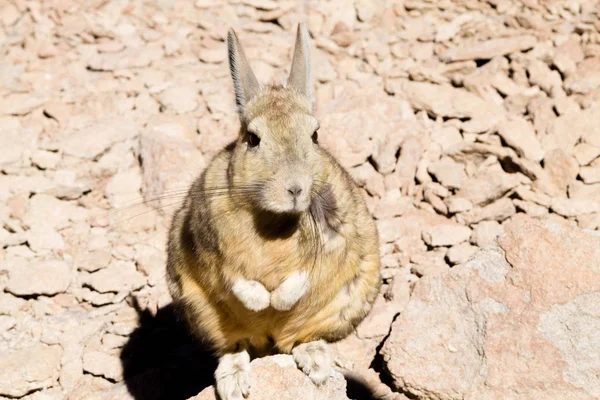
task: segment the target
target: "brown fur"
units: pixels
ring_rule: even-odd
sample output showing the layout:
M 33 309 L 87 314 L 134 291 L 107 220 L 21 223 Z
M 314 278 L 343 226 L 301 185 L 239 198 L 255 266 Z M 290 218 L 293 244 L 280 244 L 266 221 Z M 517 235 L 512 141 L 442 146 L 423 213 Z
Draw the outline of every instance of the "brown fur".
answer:
M 324 149 L 312 143 L 311 136 L 316 124 L 309 101 L 292 88 L 265 87 L 245 105 L 241 117 L 242 125 L 238 139 L 221 151 L 193 184 L 184 203 L 174 216 L 169 236 L 167 269 L 169 288 L 174 300 L 181 308 L 191 329 L 200 338 L 207 341 L 221 355 L 241 348 L 254 350 L 259 356 L 272 350 L 288 353 L 298 344 L 320 339 L 335 341 L 346 337 L 368 314 L 379 290 L 380 282 L 380 267 L 378 237 L 375 224 L 366 207 L 361 194 L 347 173 Z M 248 310 L 231 292 L 233 281 L 239 276 L 262 283 L 268 291 L 274 291 L 293 271 L 309 271 L 310 288 L 289 311 L 278 311 L 270 307 L 258 312 Z M 269 186 L 278 172 L 288 168 L 306 170 L 312 184 L 309 210 L 294 214 L 272 212 L 262 206 L 266 202 L 277 202 L 276 189 Z M 255 121 L 263 121 L 257 127 L 265 149 L 272 149 L 263 156 L 252 153 L 248 146 L 248 126 Z

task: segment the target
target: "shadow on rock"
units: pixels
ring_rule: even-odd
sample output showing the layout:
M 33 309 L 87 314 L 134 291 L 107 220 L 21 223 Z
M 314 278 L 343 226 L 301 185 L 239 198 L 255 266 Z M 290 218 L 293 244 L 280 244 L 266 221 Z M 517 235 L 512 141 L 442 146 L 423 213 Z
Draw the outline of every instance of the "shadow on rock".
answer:
M 217 365 L 217 360 L 213 353 L 204 346 L 189 333 L 184 321 L 179 317 L 175 307 L 171 304 L 161 308 L 154 316 L 147 310 L 143 310 L 133 303 L 139 315 L 139 326 L 130 336 L 121 354 L 125 381 L 128 391 L 135 400 L 186 400 L 198 394 L 205 388 L 214 384 L 214 372 Z M 355 374 L 344 374 L 347 381 L 347 395 L 351 400 L 377 400 L 381 399 L 368 383 Z
M 184 400 L 197 394 L 205 388 L 214 383 L 213 375 L 218 361 L 209 350 L 191 336 L 186 329 L 185 322 L 179 318 L 173 304 L 171 304 L 164 307 L 154 316 L 147 310 L 141 310 L 137 307 L 139 315 L 139 327 L 132 333 L 121 354 L 121 361 L 123 366 L 125 382 L 128 390 L 135 400 Z
M 354 376 L 344 375 L 347 383 L 347 390 L 346 390 L 348 398 L 354 400 L 381 400 L 381 397 L 377 396 L 377 394 L 368 384 L 358 377 Z

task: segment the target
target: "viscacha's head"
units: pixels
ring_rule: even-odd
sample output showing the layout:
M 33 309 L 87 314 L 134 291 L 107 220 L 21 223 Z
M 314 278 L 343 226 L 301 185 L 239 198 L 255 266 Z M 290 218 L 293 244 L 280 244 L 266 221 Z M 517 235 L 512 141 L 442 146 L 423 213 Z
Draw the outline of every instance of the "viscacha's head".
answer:
M 229 62 L 241 124 L 240 134 L 234 148 L 230 171 L 232 187 L 252 188 L 252 195 L 248 199 L 252 201 L 254 206 L 266 211 L 279 214 L 297 214 L 307 211 L 313 200 L 322 188 L 324 167 L 327 163 L 327 155 L 318 145 L 318 134 L 319 124 L 313 113 L 313 91 L 311 77 L 309 37 L 305 25 L 300 24 L 298 28 L 293 59 L 289 77 L 286 86 L 264 86 L 260 85 L 250 67 L 235 33 L 230 30 L 228 38 Z

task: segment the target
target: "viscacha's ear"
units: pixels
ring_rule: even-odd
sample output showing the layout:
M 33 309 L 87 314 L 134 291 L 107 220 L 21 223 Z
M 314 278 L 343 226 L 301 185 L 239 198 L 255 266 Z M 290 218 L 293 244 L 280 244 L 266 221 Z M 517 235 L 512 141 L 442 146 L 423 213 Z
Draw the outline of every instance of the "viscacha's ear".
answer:
M 289 77 L 288 80 L 288 86 L 294 89 L 298 92 L 306 96 L 312 106 L 314 104 L 313 87 L 311 68 L 309 35 L 305 24 L 301 23 L 298 26 L 293 59 Z
M 242 48 L 234 31 L 229 29 L 227 40 L 230 70 L 233 81 L 238 112 L 242 116 L 246 103 L 260 90 L 260 86 L 247 60 Z

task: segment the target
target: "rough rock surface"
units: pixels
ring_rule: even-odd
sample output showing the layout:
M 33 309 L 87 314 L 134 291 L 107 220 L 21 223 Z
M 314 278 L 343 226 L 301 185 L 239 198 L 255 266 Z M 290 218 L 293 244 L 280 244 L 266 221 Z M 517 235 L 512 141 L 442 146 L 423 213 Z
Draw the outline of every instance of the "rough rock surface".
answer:
M 47 346 L 41 343 L 24 348 L 12 350 L 6 350 L 0 351 L 0 395 L 11 397 L 21 397 L 30 392 L 51 386 L 54 381 L 58 378 L 62 350 L 60 346 Z
M 600 367 L 600 341 L 595 333 L 600 325 L 598 310 L 600 306 L 600 235 L 554 222 L 539 222 L 527 217 L 520 217 L 505 225 L 506 234 L 498 240 L 498 246 L 484 247 L 469 261 L 440 276 L 421 279 L 415 286 L 409 303 L 393 324 L 391 333 L 382 350 L 386 365 L 398 389 L 426 399 L 455 399 L 510 398 L 516 394 L 523 398 L 548 398 L 591 399 L 600 396 L 600 381 L 596 378 Z
M 292 400 L 300 399 L 315 400 L 348 400 L 346 393 L 346 383 L 342 374 L 333 370 L 331 376 L 322 386 L 317 387 L 297 368 L 292 356 L 288 355 L 277 355 L 251 361 L 250 377 L 252 384 L 252 391 L 247 400 L 267 400 L 271 399 Z M 217 400 L 214 387 L 209 387 L 189 400 Z
M 181 331 L 165 282 L 165 238 L 173 211 L 180 205 L 189 186 L 216 153 L 235 138 L 239 130 L 225 41 L 229 27 L 235 28 L 260 83 L 283 83 L 288 73 L 297 22 L 306 22 L 312 39 L 316 113 L 320 124 L 319 143 L 340 160 L 360 188 L 380 231 L 383 284 L 372 313 L 351 336 L 332 346 L 336 364 L 348 378 L 348 398 L 402 399 L 405 395 L 392 392 L 381 349 L 393 321 L 404 318 L 408 301 L 423 291 L 421 282 L 439 282 L 464 267 L 480 248 L 495 245 L 497 237 L 523 215 L 598 232 L 600 225 L 600 13 L 596 0 L 540 1 L 472 0 L 349 0 L 295 1 L 251 0 L 142 1 L 0 0 L 0 345 L 1 361 L 12 360 L 36 373 L 27 378 L 19 367 L 0 369 L 0 386 L 12 382 L 0 396 L 33 399 L 188 399 L 213 384 L 214 360 Z M 422 383 L 416 397 L 452 398 L 472 380 L 451 378 L 463 370 L 474 371 L 483 356 L 465 355 L 462 368 L 430 366 L 437 375 L 427 384 L 450 382 L 454 385 L 434 390 Z M 564 378 L 583 383 L 569 391 L 560 379 L 538 376 L 560 392 L 561 398 L 586 398 L 580 386 L 594 388 L 593 376 L 564 369 L 583 348 L 574 340 L 574 349 L 562 349 Z M 510 381 L 490 370 L 473 373 L 479 380 L 484 372 L 493 390 Z M 586 305 L 571 299 L 555 311 L 569 320 L 572 308 Z M 414 346 L 427 348 L 424 341 L 438 329 L 415 335 Z M 549 339 L 560 343 L 565 332 L 548 330 Z M 594 367 L 583 359 L 576 359 L 577 368 Z M 466 317 L 457 325 L 472 329 Z M 567 286 L 578 288 L 575 274 Z

